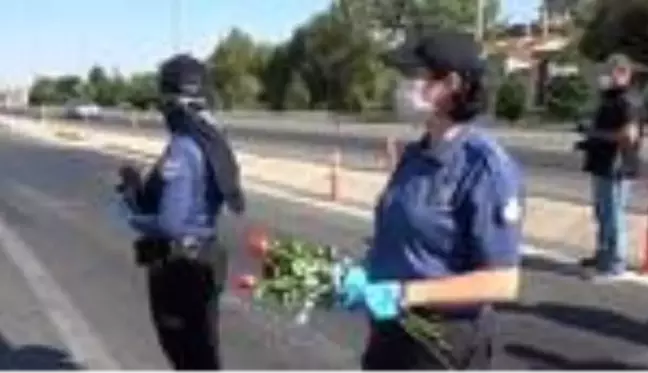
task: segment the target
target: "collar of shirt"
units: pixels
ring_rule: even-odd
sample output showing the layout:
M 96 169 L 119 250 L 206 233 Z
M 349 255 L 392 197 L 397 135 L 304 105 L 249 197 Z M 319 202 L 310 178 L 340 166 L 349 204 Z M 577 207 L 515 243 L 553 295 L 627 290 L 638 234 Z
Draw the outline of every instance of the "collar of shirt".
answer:
M 470 125 L 464 124 L 460 124 L 456 126 L 457 133 L 449 139 L 445 139 L 434 143 L 426 133 L 416 144 L 416 148 L 420 154 L 440 164 L 446 164 L 451 161 L 453 155 L 467 137 L 471 129 Z

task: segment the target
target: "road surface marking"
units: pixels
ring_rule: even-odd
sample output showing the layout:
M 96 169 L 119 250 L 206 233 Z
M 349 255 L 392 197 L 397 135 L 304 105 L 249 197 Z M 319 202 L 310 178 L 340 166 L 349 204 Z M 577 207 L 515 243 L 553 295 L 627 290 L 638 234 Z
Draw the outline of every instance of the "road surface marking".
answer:
M 355 361 L 356 357 L 353 351 L 349 351 L 316 329 L 295 325 L 284 315 L 279 315 L 266 311 L 247 300 L 243 299 L 231 293 L 224 293 L 221 299 L 224 305 L 234 308 L 238 312 L 245 312 L 248 319 L 257 326 L 272 334 L 279 339 L 276 343 L 289 348 L 297 348 L 309 345 L 334 361 L 347 363 Z M 84 218 L 75 214 L 69 208 L 69 204 L 62 200 L 56 200 L 51 196 L 27 184 L 12 180 L 9 185 L 13 193 L 17 194 L 57 215 L 61 219 L 75 225 Z
M 69 297 L 61 287 L 48 272 L 43 264 L 37 259 L 33 249 L 20 238 L 18 234 L 10 228 L 4 219 L 0 215 L 0 246 L 15 266 L 20 269 L 30 288 L 41 304 L 44 311 L 58 331 L 62 340 L 70 350 L 73 356 L 81 364 L 89 369 L 96 370 L 120 370 L 119 365 L 115 359 L 109 355 L 106 348 L 98 338 L 82 315 L 73 305 Z

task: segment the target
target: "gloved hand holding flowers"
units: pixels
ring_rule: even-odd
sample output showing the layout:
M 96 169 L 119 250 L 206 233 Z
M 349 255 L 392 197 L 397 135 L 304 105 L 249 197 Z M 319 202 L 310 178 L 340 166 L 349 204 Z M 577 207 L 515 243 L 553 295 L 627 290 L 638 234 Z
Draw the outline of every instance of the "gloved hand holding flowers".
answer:
M 316 308 L 332 310 L 337 309 L 368 312 L 373 320 L 398 320 L 414 337 L 441 338 L 439 328 L 434 323 L 402 308 L 402 285 L 396 281 L 381 281 L 375 282 L 370 279 L 363 264 L 339 253 L 334 247 L 318 245 L 293 239 L 281 239 L 271 238 L 264 230 L 256 228 L 248 231 L 246 239 L 247 248 L 252 255 L 260 260 L 261 273 L 259 277 L 249 274 L 241 275 L 238 281 L 239 287 L 252 291 L 253 298 L 258 302 L 281 307 L 284 311 L 295 312 L 298 322 L 307 323 L 312 310 Z

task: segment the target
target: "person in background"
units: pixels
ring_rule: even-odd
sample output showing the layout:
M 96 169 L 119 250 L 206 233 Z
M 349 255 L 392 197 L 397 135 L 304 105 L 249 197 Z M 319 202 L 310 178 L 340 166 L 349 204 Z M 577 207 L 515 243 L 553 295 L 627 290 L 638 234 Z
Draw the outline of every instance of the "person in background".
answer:
M 594 256 L 582 259 L 581 265 L 586 268 L 595 267 L 597 274 L 596 279 L 614 279 L 624 275 L 626 271 L 627 232 L 625 211 L 630 195 L 630 183 L 639 176 L 641 160 L 640 153 L 644 124 L 646 117 L 641 93 L 633 87 L 633 69 L 631 61 L 625 55 L 615 54 L 608 59 L 608 74 L 601 77 L 601 100 L 591 128 L 587 134 L 584 170 L 592 175 L 592 184 L 594 212 L 597 226 L 596 245 Z
M 176 370 L 219 370 L 221 366 L 218 349 L 218 300 L 225 280 L 226 260 L 225 250 L 218 246 L 216 236 L 217 218 L 224 202 L 234 213 L 243 214 L 245 205 L 240 183 L 239 167 L 229 144 L 209 115 L 206 69 L 202 63 L 189 55 L 177 55 L 164 62 L 159 71 L 160 108 L 170 134 L 169 144 L 145 180 L 141 183 L 137 172 L 127 167 L 120 171 L 123 179 L 121 191 L 133 213 L 129 224 L 142 235 L 135 244 L 137 263 L 148 268 L 149 297 L 152 316 L 162 348 Z
M 370 334 L 361 364 L 365 370 L 489 369 L 493 358 L 496 318 L 492 303 L 515 301 L 518 296 L 520 280 L 520 251 L 524 201 L 522 172 L 515 161 L 483 128 L 491 123 L 485 115 L 483 76 L 485 68 L 478 46 L 469 34 L 438 31 L 406 43 L 393 54 L 392 62 L 405 75 L 396 93 L 395 105 L 402 118 L 425 126 L 425 132 L 419 140 L 407 145 L 375 208 L 374 237 L 364 260 L 342 271 L 337 290 L 341 306 L 351 309 L 362 306 L 370 316 Z M 414 313 L 440 326 L 441 338 L 416 339 L 404 329 L 400 320 L 407 313 Z

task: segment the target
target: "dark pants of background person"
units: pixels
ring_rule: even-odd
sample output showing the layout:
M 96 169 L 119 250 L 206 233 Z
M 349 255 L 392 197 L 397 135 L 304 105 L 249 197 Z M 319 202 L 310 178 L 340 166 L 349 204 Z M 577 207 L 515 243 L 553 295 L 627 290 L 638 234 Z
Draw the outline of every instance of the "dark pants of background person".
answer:
M 594 259 L 597 270 L 603 273 L 620 274 L 626 270 L 627 240 L 627 229 L 625 211 L 629 199 L 631 180 L 609 177 L 593 176 L 593 191 L 595 215 L 598 226 L 595 255 Z
M 447 318 L 440 322 L 431 317 L 427 317 L 441 332 L 441 339 L 445 342 L 443 346 L 433 338 L 429 338 L 424 343 L 415 339 L 397 322 L 372 322 L 368 345 L 363 356 L 362 370 L 484 370 L 491 369 L 493 356 L 496 321 L 495 312 L 490 308 L 481 312 L 479 316 Z
M 166 355 L 176 370 L 221 370 L 219 347 L 219 299 L 223 289 L 226 261 L 224 254 L 221 265 L 217 264 L 216 270 L 209 262 L 182 258 L 171 259 L 157 267 L 149 268 L 149 294 L 150 308 L 159 341 Z

